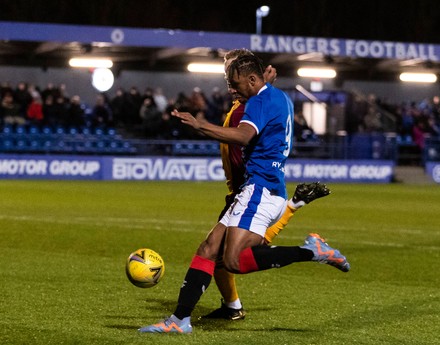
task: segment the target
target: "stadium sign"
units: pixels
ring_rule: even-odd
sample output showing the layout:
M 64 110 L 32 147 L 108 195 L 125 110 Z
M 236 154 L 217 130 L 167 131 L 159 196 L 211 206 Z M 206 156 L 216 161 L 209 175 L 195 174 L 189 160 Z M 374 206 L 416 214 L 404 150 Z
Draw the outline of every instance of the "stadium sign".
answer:
M 221 159 L 217 158 L 179 158 L 157 157 L 141 157 L 139 158 L 112 158 L 110 167 L 106 163 L 103 175 L 103 179 L 120 180 L 174 180 L 197 181 L 220 181 L 225 180 Z M 289 159 L 284 168 L 286 181 L 291 182 L 309 181 L 342 182 L 361 182 L 388 183 L 392 181 L 394 169 L 394 163 L 390 161 L 372 161 L 368 160 L 356 161 L 299 160 Z
M 270 53 L 289 53 L 296 54 L 319 53 L 325 55 L 358 58 L 397 59 L 401 60 L 416 59 L 427 61 L 440 61 L 440 45 L 436 44 L 409 43 L 373 40 L 375 41 L 347 39 L 297 36 L 263 35 L 218 32 L 190 31 L 175 29 L 148 29 L 77 25 L 31 23 L 17 22 L 0 22 L 0 40 L 21 41 L 35 41 L 78 42 L 88 44 L 99 42 L 124 46 L 147 47 L 176 47 L 185 48 L 208 47 L 215 49 L 224 49 L 247 48 L 255 52 Z
M 257 52 L 274 53 L 290 53 L 297 54 L 320 53 L 324 55 L 365 58 L 390 59 L 398 59 L 402 60 L 415 59 L 435 61 L 439 61 L 440 52 L 438 47 L 432 44 L 422 44 L 380 41 L 372 41 L 348 39 L 346 40 L 342 39 L 306 37 L 270 36 L 252 35 L 251 38 L 250 50 Z
M 104 172 L 104 179 L 123 180 L 177 180 L 216 181 L 224 179 L 224 173 L 222 167 L 222 163 L 220 159 L 199 158 L 177 158 L 157 157 L 153 158 L 112 158 L 111 175 L 107 176 L 108 170 Z
M 389 161 L 367 160 L 342 160 L 338 161 L 318 160 L 288 160 L 285 167 L 285 171 L 286 181 L 292 182 L 309 181 L 335 182 L 384 183 L 388 183 L 392 181 L 394 170 L 394 162 Z
M 188 157 L 183 158 L 169 157 L 134 157 L 58 156 L 34 155 L 0 155 L 0 178 L 7 179 L 79 179 L 102 180 L 136 180 L 140 181 L 157 180 L 206 181 L 225 181 L 221 158 L 210 158 Z M 394 163 L 390 161 L 364 160 L 335 161 L 331 160 L 304 160 L 288 159 L 284 168 L 287 182 L 319 181 L 328 182 L 362 182 L 387 183 L 392 181 L 394 167 Z M 438 173 L 438 181 L 440 181 L 440 164 L 432 170 Z
M 0 155 L 0 178 L 7 179 L 75 179 L 101 179 L 101 162 L 99 158 L 72 156 L 64 156 L 14 155 Z

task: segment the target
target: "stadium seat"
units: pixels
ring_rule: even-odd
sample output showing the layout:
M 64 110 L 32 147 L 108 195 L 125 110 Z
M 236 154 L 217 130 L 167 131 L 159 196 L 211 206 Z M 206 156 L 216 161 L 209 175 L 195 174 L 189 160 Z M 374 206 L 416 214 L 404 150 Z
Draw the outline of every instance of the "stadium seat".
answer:
M 26 127 L 22 125 L 20 125 L 15 128 L 15 133 L 18 135 L 25 135 L 26 133 Z
M 4 139 L 6 140 L 2 140 L 1 150 L 5 152 L 8 152 L 14 149 L 14 143 L 12 139 Z
M 5 134 L 12 134 L 13 132 L 13 126 L 9 125 L 4 125 L 2 129 L 2 133 Z
M 116 135 L 116 131 L 115 128 L 108 128 L 107 131 L 107 135 L 110 136 L 114 136 Z
M 94 134 L 98 136 L 103 136 L 104 134 L 104 132 L 102 128 L 95 128 L 94 130 Z
M 63 135 L 67 133 L 66 132 L 64 128 L 65 127 L 59 126 L 58 125 L 55 129 L 55 133 L 59 135 Z
M 31 135 L 38 135 L 40 132 L 40 130 L 38 126 L 32 125 L 30 127 L 29 125 L 28 133 Z
M 89 127 L 82 127 L 81 129 L 81 133 L 86 136 L 87 136 L 91 135 L 91 131 Z

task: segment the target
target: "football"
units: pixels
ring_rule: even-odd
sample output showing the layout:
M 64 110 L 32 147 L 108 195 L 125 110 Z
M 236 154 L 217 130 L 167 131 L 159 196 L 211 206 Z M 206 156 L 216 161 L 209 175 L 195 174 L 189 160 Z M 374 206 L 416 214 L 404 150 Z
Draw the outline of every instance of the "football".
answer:
M 149 288 L 157 285 L 164 275 L 165 267 L 162 257 L 156 252 L 150 249 L 144 248 L 137 250 L 129 255 L 126 264 L 126 274 L 130 282 L 136 286 L 142 288 Z

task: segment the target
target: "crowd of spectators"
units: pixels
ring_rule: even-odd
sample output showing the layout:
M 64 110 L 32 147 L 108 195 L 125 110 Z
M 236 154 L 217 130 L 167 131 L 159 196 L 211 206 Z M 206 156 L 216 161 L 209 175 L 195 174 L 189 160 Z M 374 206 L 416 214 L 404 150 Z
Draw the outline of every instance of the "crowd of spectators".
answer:
M 395 117 L 395 131 L 398 135 L 401 142 L 418 146 L 420 150 L 424 149 L 427 138 L 440 139 L 440 97 L 436 96 L 418 101 L 413 101 L 403 102 L 399 104 L 392 104 L 378 99 L 370 94 L 370 99 L 373 104 L 377 104 L 379 108 L 388 112 Z M 367 132 L 378 132 L 385 131 L 381 119 L 383 117 L 376 108 L 370 106 L 366 114 L 363 119 L 363 125 L 362 129 Z
M 102 93 L 97 93 L 95 103 L 91 105 L 84 103 L 79 95 L 68 96 L 65 84 L 57 85 L 50 83 L 44 89 L 24 82 L 19 82 L 16 86 L 6 83 L 2 83 L 0 89 L 1 106 L 0 111 L 0 126 L 8 125 L 12 126 L 29 125 L 56 127 L 111 127 L 122 128 L 140 138 L 171 139 L 199 139 L 198 135 L 184 126 L 170 114 L 174 108 L 184 111 L 188 111 L 198 117 L 202 117 L 215 124 L 221 124 L 225 114 L 231 103 L 230 97 L 221 93 L 218 88 L 214 88 L 209 96 L 197 87 L 190 91 L 189 96 L 183 92 L 179 93 L 175 99 L 166 97 L 161 88 L 146 88 L 142 94 L 137 87 L 132 87 L 128 90 L 118 88 L 113 95 Z
M 128 90 L 118 88 L 113 95 L 98 93 L 94 104 L 88 105 L 84 103 L 79 95 L 69 96 L 65 84 L 57 85 L 50 83 L 43 88 L 20 81 L 16 86 L 2 82 L 0 89 L 1 104 L 0 111 L 0 125 L 22 125 L 29 124 L 54 127 L 111 127 L 122 128 L 138 138 L 171 139 L 200 139 L 201 137 L 187 126 L 183 126 L 180 121 L 170 115 L 173 108 L 191 112 L 194 116 L 204 118 L 215 124 L 221 124 L 231 104 L 230 96 L 215 88 L 208 94 L 197 87 L 186 93 L 181 91 L 175 98 L 166 97 L 161 88 L 148 87 L 141 93 L 137 87 L 132 87 Z M 381 101 L 370 94 L 363 111 L 357 110 L 360 121 L 357 132 L 381 132 L 390 131 L 383 126 L 381 108 L 395 118 L 395 132 L 404 140 L 414 143 L 423 148 L 427 137 L 440 138 L 440 96 L 418 102 L 406 102 L 396 105 Z M 304 118 L 296 118 L 296 136 L 298 141 L 307 141 L 308 137 L 315 137 L 311 128 L 307 126 Z

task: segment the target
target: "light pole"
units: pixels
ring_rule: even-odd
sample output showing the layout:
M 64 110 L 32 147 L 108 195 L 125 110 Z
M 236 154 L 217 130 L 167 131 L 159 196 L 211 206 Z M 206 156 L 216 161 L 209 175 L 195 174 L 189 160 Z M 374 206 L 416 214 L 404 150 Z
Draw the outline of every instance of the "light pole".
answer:
M 268 15 L 270 11 L 270 7 L 268 6 L 262 6 L 256 9 L 256 33 L 259 35 L 261 35 L 262 27 L 262 18 L 267 16 Z

